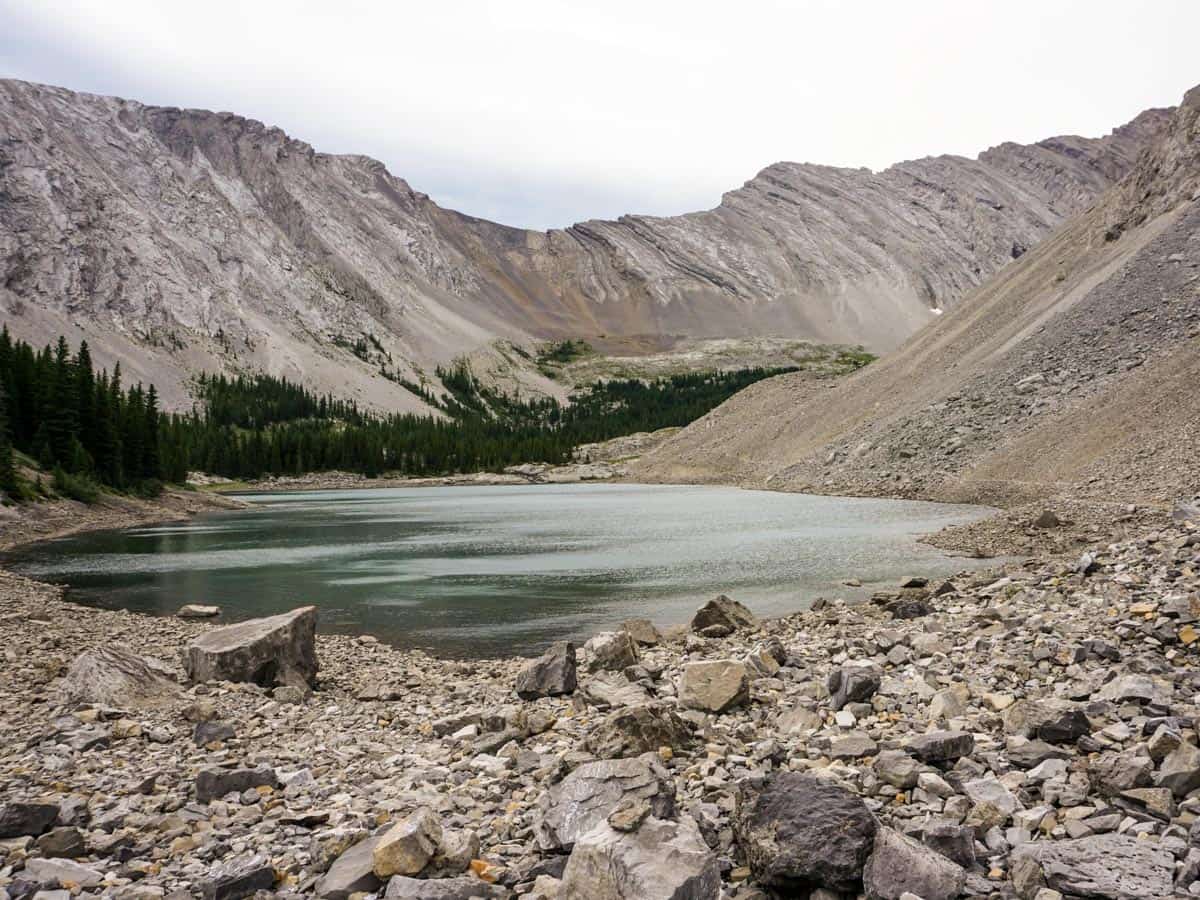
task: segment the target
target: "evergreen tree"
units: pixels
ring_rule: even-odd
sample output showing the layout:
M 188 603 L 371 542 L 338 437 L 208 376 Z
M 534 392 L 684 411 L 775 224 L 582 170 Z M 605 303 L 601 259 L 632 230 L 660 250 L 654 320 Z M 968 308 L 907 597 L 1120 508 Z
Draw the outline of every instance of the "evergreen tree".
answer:
M 10 498 L 19 496 L 19 490 L 9 429 L 6 398 L 7 394 L 3 380 L 0 378 L 0 492 Z M 1 366 L 4 360 L 0 360 Z

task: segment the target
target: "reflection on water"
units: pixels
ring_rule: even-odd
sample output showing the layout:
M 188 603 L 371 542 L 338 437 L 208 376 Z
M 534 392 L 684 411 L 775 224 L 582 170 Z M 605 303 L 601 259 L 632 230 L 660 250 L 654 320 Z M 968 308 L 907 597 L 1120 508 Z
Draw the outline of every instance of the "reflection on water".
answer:
M 322 630 L 371 633 L 391 642 L 461 657 L 535 652 L 556 638 L 580 638 L 632 616 L 645 616 L 662 623 L 684 621 L 699 604 L 716 593 L 728 593 L 764 616 L 801 609 L 818 596 L 853 596 L 840 582 L 855 576 L 867 587 L 912 573 L 949 574 L 971 565 L 915 543 L 916 536 L 987 514 L 982 508 L 901 501 L 834 498 L 710 487 L 619 485 L 550 485 L 422 488 L 251 495 L 255 509 L 210 514 L 178 525 L 89 534 L 41 545 L 9 560 L 23 574 L 70 584 L 74 600 L 153 613 L 172 613 L 185 603 L 218 604 L 227 620 L 278 612 L 307 602 L 319 605 Z

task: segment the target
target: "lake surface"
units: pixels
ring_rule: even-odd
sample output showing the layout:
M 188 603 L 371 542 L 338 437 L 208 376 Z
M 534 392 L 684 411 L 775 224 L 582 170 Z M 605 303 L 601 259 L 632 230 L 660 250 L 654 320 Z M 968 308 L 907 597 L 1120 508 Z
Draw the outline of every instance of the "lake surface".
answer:
M 49 542 L 8 557 L 9 566 L 24 574 L 69 585 L 72 600 L 167 615 L 186 603 L 219 604 L 225 621 L 280 612 L 302 604 L 318 605 L 321 630 L 371 634 L 393 643 L 461 657 L 535 653 L 555 639 L 580 638 L 640 615 L 661 623 L 685 622 L 699 605 L 718 593 L 728 593 L 764 617 L 798 611 L 818 596 L 851 598 L 910 574 L 947 575 L 979 564 L 916 543 L 918 536 L 988 515 L 986 508 L 903 501 L 836 498 L 712 487 L 623 485 L 550 485 L 389 489 L 246 495 L 254 509 L 207 514 L 184 523 L 90 534 Z M 852 577 L 864 582 L 859 591 L 840 585 Z

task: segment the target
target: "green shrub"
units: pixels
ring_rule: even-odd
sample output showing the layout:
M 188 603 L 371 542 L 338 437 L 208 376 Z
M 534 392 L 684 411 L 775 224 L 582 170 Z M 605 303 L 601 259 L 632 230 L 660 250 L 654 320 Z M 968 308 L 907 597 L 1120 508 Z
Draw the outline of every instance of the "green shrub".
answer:
M 54 468 L 52 485 L 54 490 L 61 495 L 74 500 L 88 504 L 92 504 L 98 501 L 100 497 L 100 487 L 87 476 L 68 473 L 60 468 Z
M 134 496 L 145 499 L 152 499 L 158 497 L 164 491 L 164 483 L 158 479 L 147 479 L 134 483 L 128 491 Z

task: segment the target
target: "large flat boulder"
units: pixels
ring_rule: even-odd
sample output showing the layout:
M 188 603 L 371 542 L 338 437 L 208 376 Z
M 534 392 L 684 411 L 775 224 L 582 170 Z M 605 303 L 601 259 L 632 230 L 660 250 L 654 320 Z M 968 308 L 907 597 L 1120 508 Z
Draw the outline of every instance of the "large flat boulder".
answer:
M 1135 898 L 1161 898 L 1171 896 L 1173 891 L 1174 859 L 1170 851 L 1154 843 L 1119 834 L 1104 834 L 1069 840 L 1031 842 L 1017 846 L 1011 859 L 1012 880 L 1019 896 L 1024 900 L 1033 900 L 1043 888 L 1048 888 L 1069 897 L 1084 897 L 1102 900 L 1131 900 Z
M 740 787 L 733 822 L 734 836 L 758 884 L 785 895 L 802 895 L 819 888 L 848 893 L 859 891 L 863 870 L 873 846 L 878 823 L 861 799 L 841 786 L 799 773 L 783 773 L 769 777 L 759 784 L 749 780 Z
M 59 694 L 68 706 L 78 706 L 92 704 L 123 708 L 152 706 L 174 699 L 180 692 L 180 687 L 165 664 L 117 647 L 103 647 L 80 654 L 72 663 L 58 687 Z
M 569 858 L 558 894 L 558 900 L 716 900 L 721 895 L 721 878 L 717 858 L 707 845 L 694 821 L 685 815 L 675 822 L 650 816 L 633 831 L 622 831 L 603 821 L 579 838 Z
M 195 639 L 184 651 L 184 665 L 189 679 L 194 682 L 218 681 L 251 682 L 265 686 L 288 684 L 299 686 L 313 684 L 318 668 L 315 644 L 316 606 L 306 606 L 279 615 L 237 623 L 212 630 Z
M 649 755 L 641 757 L 600 761 L 581 765 L 556 784 L 541 798 L 534 824 L 534 832 L 538 845 L 544 850 L 571 850 L 578 838 L 604 820 L 624 801 L 641 801 L 649 805 L 652 814 L 660 818 L 672 818 L 675 810 L 675 789 L 670 774 Z

